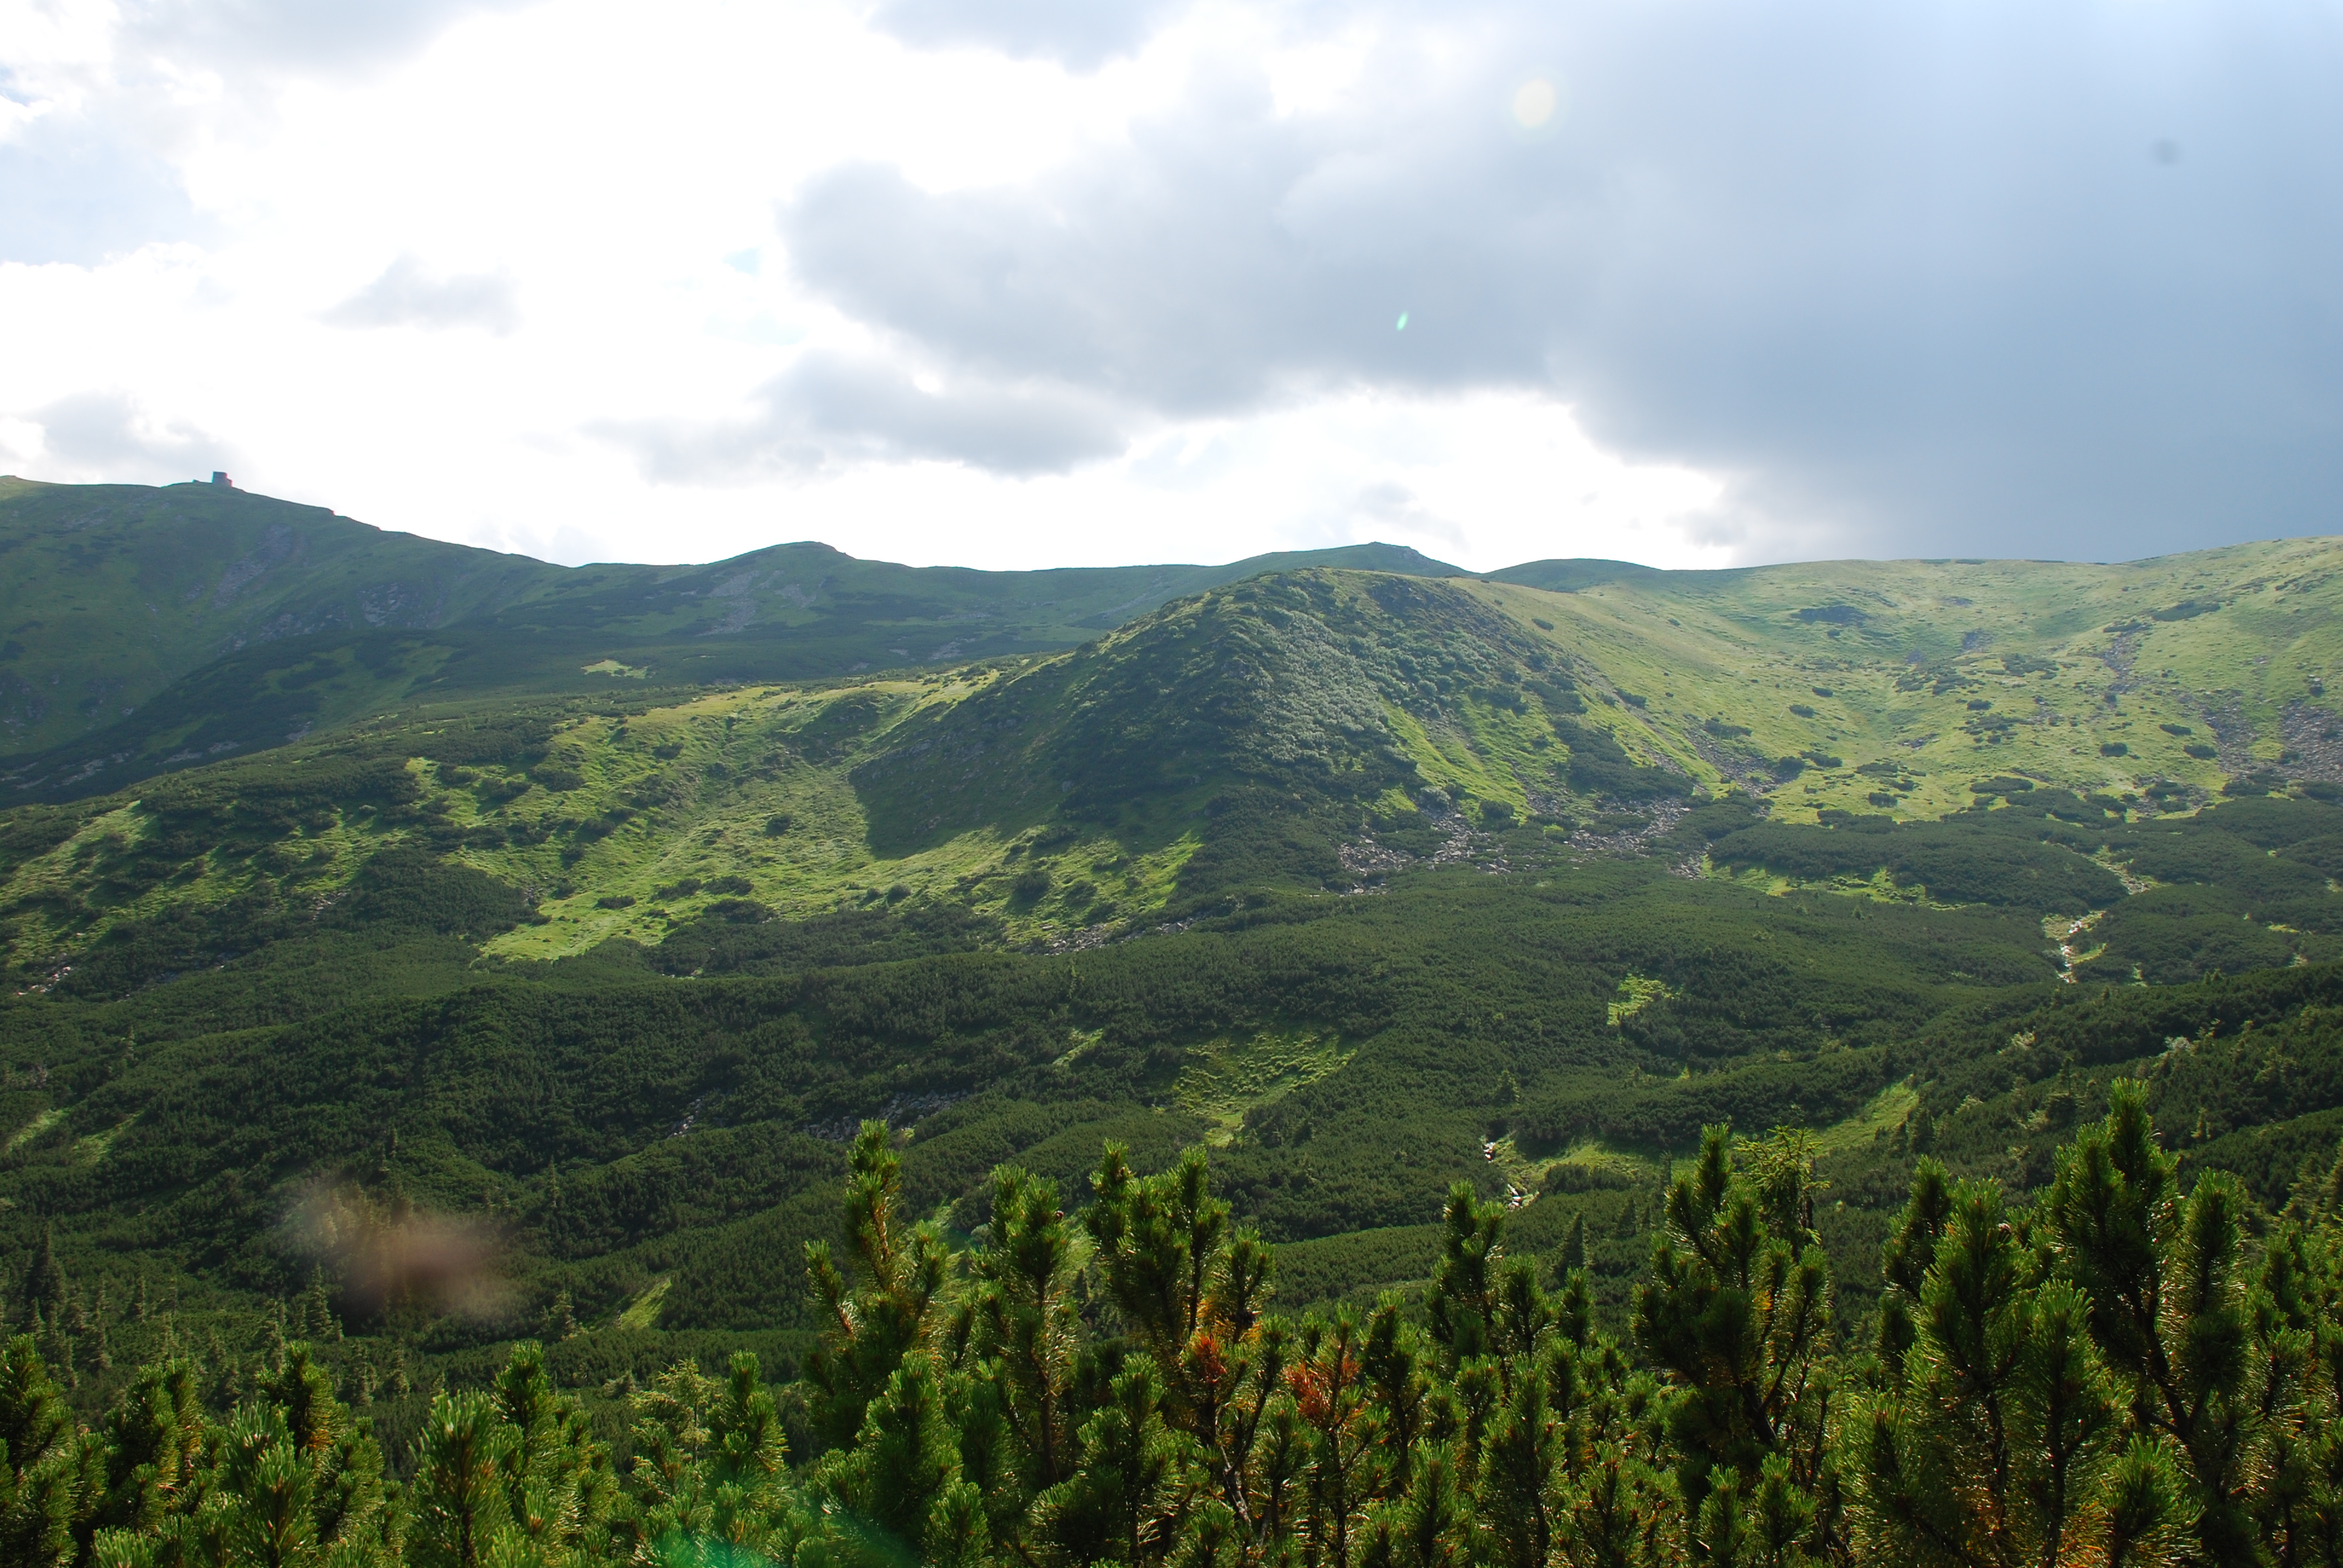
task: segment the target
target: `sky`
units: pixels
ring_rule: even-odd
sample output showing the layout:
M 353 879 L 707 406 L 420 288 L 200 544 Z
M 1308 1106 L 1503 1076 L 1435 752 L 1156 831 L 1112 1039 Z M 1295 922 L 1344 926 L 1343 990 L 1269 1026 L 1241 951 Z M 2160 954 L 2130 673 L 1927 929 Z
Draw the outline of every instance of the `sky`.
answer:
M 55 481 L 171 482 L 209 474 L 397 529 L 564 560 L 699 561 L 807 538 L 868 558 L 1001 568 L 1232 559 L 1261 551 L 1386 539 L 1476 569 L 1573 555 L 1705 567 L 1857 555 L 2122 559 L 2255 538 L 2343 532 L 2343 0 L 0 0 L 0 471 Z

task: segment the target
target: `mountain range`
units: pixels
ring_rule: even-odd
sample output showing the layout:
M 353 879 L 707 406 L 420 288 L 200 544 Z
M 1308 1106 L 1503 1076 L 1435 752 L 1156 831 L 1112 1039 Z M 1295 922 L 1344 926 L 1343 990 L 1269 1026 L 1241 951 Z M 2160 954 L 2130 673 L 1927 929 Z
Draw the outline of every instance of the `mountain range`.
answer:
M 1275 1244 L 1287 1303 L 1364 1302 L 1429 1279 L 1451 1185 L 1511 1204 L 1525 1251 L 1584 1234 L 1602 1312 L 1623 1312 L 1669 1171 L 1711 1125 L 1811 1127 L 1834 1200 L 1817 1217 L 1851 1332 L 1878 1292 L 1877 1248 L 1921 1152 L 2030 1192 L 2066 1132 L 2135 1077 L 2187 1122 L 2187 1168 L 2229 1168 L 2274 1206 L 2343 1129 L 2343 1041 L 2326 1020 L 2343 979 L 2342 540 L 2298 539 L 2118 565 L 1962 560 L 1827 563 L 1701 572 L 1554 560 L 1474 575 L 1386 545 L 1197 566 L 994 573 L 862 563 L 816 544 L 782 545 L 708 567 L 557 566 L 414 538 L 220 487 L 60 487 L 0 480 L 0 640 L 1 1248 L 81 1280 L 90 1322 L 161 1292 L 234 1362 L 297 1300 L 328 1299 L 350 1342 L 460 1382 L 558 1315 L 557 1371 L 572 1382 L 650 1375 L 675 1355 L 752 1346 L 789 1365 L 809 1341 L 802 1244 L 835 1237 L 842 1142 L 868 1117 L 896 1129 L 914 1207 L 963 1238 L 987 1224 L 992 1167 L 1012 1160 L 1075 1194 L 1110 1141 L 1151 1171 L 1201 1147 L 1242 1219 Z M 486 1285 L 459 1292 L 356 1244 L 424 1223 Z

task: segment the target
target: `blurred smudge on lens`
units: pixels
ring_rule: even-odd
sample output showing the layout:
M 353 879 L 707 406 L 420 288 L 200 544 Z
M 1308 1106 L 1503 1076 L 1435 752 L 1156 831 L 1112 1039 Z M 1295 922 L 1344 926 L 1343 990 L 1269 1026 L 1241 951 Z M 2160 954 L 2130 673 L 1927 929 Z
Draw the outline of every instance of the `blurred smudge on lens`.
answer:
M 352 1185 L 312 1187 L 287 1215 L 288 1241 L 338 1282 L 344 1311 L 353 1317 L 374 1318 L 405 1306 L 477 1318 L 493 1317 L 510 1294 L 498 1268 L 504 1240 L 493 1225 L 468 1217 L 435 1214 L 415 1207 L 402 1192 L 381 1196 Z

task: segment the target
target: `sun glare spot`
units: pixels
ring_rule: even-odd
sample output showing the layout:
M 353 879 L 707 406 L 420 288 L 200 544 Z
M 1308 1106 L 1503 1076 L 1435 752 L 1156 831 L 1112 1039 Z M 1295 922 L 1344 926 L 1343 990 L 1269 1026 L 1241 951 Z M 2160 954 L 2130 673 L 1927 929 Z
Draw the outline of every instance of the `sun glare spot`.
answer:
M 1525 130 L 1536 130 L 1544 126 L 1553 119 L 1559 104 L 1558 90 L 1553 83 L 1542 78 L 1533 78 L 1518 87 L 1512 99 L 1511 113 L 1517 126 Z

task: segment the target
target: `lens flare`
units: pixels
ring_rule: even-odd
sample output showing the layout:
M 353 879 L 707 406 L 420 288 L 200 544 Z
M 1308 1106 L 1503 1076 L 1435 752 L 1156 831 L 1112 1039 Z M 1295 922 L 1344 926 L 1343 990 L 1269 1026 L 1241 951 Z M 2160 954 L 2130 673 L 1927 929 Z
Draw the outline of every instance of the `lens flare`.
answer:
M 1395 331 L 1405 331 L 1409 322 L 1409 312 L 1403 311 L 1398 316 L 1395 326 Z
M 1512 99 L 1511 111 L 1515 123 L 1523 130 L 1538 130 L 1552 121 L 1559 104 L 1559 93 L 1554 83 L 1543 78 L 1533 78 L 1518 87 Z

